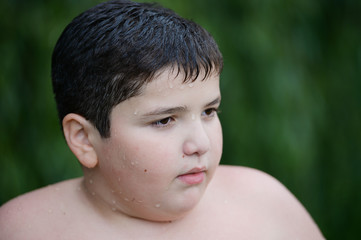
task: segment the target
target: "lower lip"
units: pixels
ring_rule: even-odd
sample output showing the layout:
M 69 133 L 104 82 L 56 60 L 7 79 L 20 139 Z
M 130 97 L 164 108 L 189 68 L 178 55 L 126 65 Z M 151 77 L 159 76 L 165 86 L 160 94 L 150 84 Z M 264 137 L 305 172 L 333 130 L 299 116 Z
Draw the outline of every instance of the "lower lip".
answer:
M 200 172 L 196 173 L 186 174 L 178 176 L 179 179 L 183 182 L 189 185 L 193 185 L 202 183 L 203 182 L 205 177 L 205 173 L 203 172 Z

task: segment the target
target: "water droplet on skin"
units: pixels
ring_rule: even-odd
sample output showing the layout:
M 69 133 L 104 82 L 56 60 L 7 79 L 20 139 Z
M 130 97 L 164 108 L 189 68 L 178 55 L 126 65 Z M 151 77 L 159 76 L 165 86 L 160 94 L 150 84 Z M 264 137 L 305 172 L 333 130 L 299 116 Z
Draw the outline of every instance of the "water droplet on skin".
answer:
M 138 114 L 138 110 L 135 110 L 134 113 L 134 115 L 137 115 Z
M 114 200 L 111 201 L 113 202 L 111 203 L 116 204 L 116 201 Z
M 113 190 L 111 190 L 111 193 L 114 194 L 116 192 Z
M 93 184 L 93 180 L 91 178 L 89 181 L 90 184 Z
M 171 90 L 173 87 L 173 83 L 170 81 L 168 81 L 168 85 Z
M 94 192 L 90 193 L 94 196 L 97 194 Z
M 188 84 L 189 87 L 191 88 L 195 85 L 192 83 Z
M 128 198 L 124 198 L 125 201 L 129 202 L 129 199 Z
M 195 120 L 195 114 L 192 114 L 191 117 L 192 120 Z
M 121 178 L 119 176 L 118 178 L 118 182 L 121 182 Z
M 160 208 L 161 205 L 160 204 L 156 204 L 155 206 L 156 208 Z
M 133 166 L 136 164 L 132 161 L 131 164 Z
M 182 90 L 184 89 L 184 85 L 183 83 L 180 87 L 181 91 Z

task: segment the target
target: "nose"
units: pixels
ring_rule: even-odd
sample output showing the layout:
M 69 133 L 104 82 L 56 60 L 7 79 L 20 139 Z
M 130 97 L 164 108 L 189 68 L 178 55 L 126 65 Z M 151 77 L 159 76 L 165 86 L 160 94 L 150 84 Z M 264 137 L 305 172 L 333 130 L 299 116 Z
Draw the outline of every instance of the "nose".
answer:
M 201 121 L 194 121 L 192 127 L 189 127 L 187 132 L 186 133 L 185 142 L 184 140 L 183 147 L 183 153 L 188 156 L 195 155 L 200 156 L 207 152 L 210 148 L 210 141 L 209 136 L 208 136 L 206 127 L 203 125 Z

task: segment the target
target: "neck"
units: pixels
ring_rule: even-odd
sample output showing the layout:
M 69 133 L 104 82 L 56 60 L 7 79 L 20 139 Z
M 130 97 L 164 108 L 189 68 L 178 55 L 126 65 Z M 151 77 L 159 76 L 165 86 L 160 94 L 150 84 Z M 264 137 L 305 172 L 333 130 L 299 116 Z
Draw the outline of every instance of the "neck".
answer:
M 101 177 L 99 177 L 96 171 L 88 171 L 86 174 L 84 171 L 84 177 L 82 181 L 82 188 L 86 198 L 91 203 L 93 208 L 101 215 L 109 219 L 113 219 L 116 221 L 122 221 L 125 219 L 133 221 L 135 220 L 140 221 L 145 221 L 151 223 L 151 222 L 159 224 L 164 223 L 168 224 L 182 218 L 188 214 L 187 212 L 180 214 L 170 214 L 163 210 L 161 206 L 157 206 L 152 203 L 147 202 L 147 199 L 138 199 L 130 194 L 125 192 L 120 191 L 110 185 Z

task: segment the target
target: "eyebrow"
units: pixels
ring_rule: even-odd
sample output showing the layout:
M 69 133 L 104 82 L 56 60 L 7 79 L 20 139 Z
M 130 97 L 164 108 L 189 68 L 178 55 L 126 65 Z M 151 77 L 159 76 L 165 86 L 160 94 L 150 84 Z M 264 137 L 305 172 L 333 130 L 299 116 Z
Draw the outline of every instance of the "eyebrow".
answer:
M 212 105 L 220 104 L 221 100 L 221 97 L 219 96 L 212 101 L 205 105 L 205 107 L 214 106 Z
M 176 113 L 188 111 L 186 110 L 189 109 L 185 106 L 179 106 L 175 107 L 164 107 L 158 108 L 153 111 L 148 112 L 142 115 L 145 117 L 153 116 L 166 115 L 171 115 Z M 218 97 L 205 105 L 205 107 L 207 107 L 215 105 L 220 103 L 221 98 L 219 95 Z

